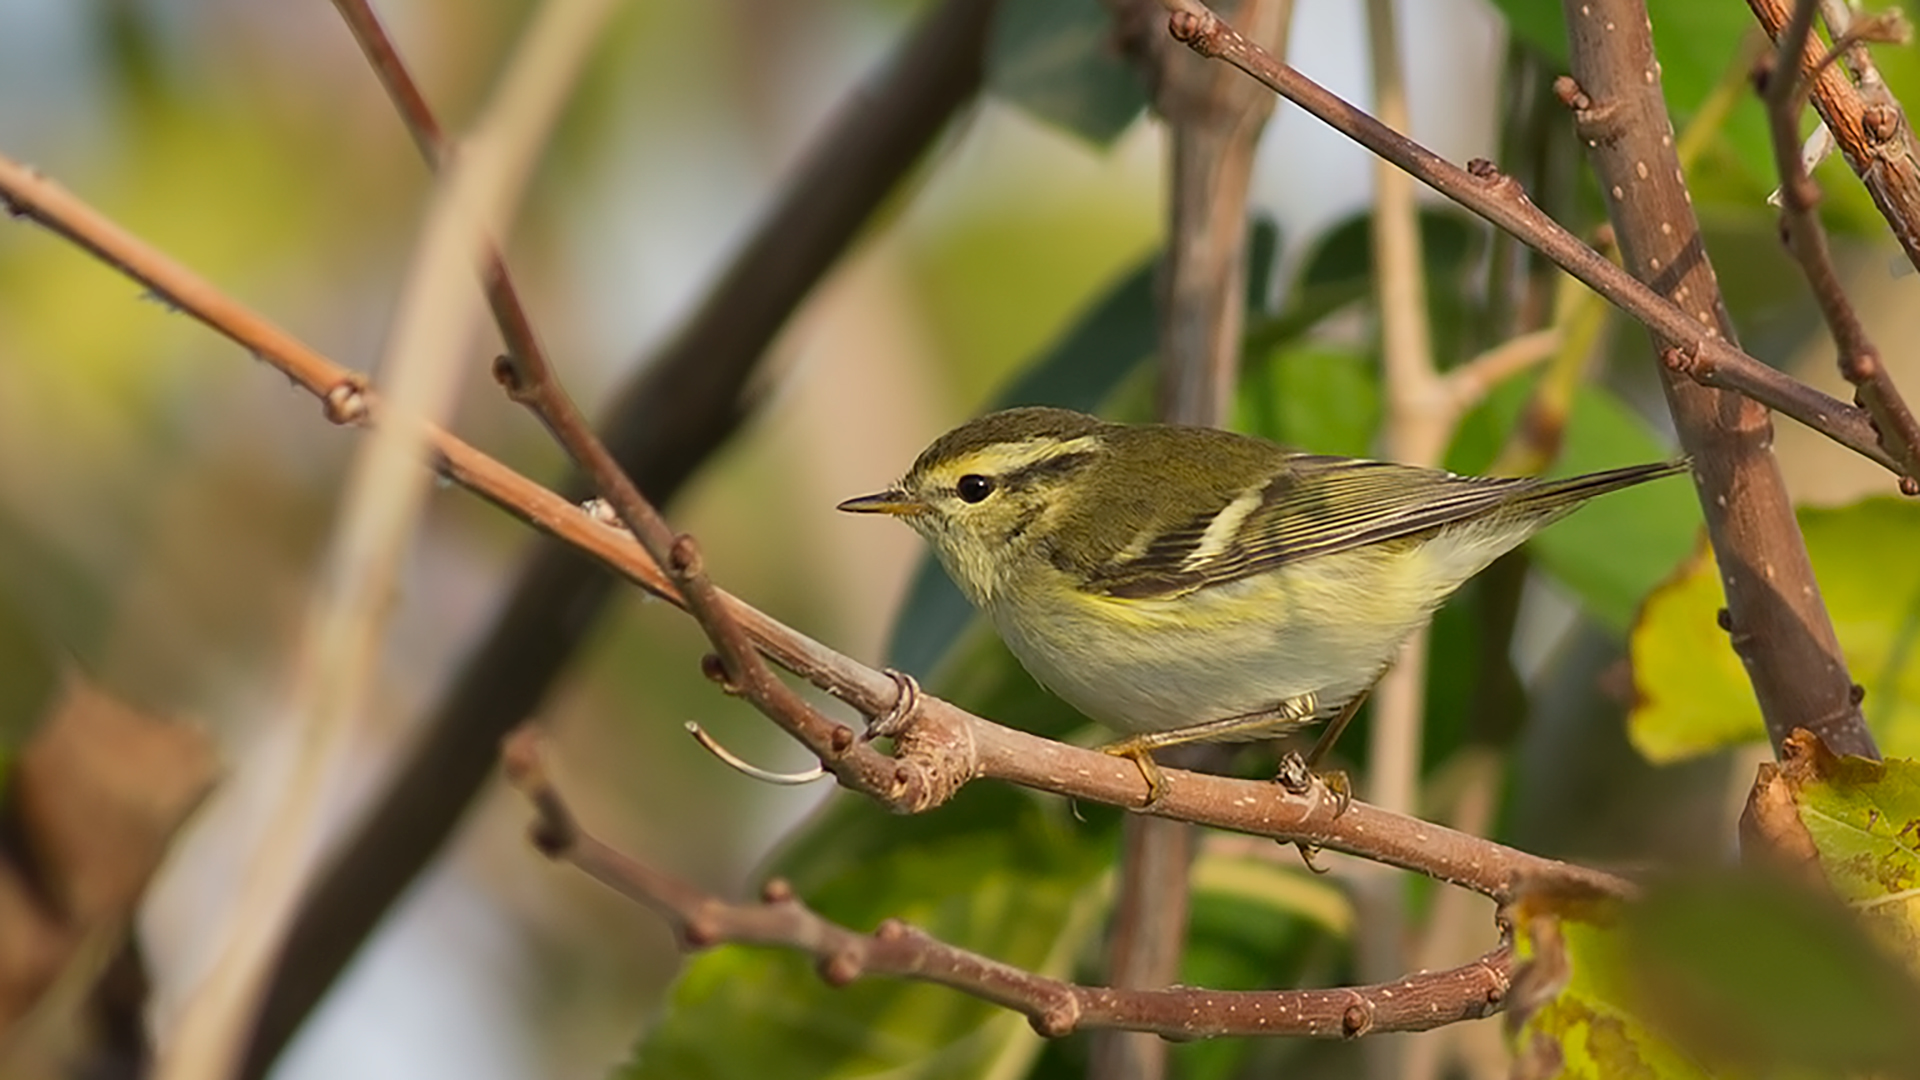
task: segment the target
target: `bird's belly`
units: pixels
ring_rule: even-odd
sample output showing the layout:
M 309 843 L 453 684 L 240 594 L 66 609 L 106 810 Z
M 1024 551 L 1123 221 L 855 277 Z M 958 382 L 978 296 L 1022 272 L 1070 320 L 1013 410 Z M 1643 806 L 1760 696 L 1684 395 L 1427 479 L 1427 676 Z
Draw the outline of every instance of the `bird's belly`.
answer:
M 1107 597 L 1077 596 L 1049 618 L 1024 617 L 1010 605 L 997 605 L 991 614 L 1009 647 L 1040 683 L 1095 721 L 1126 732 L 1151 732 L 1267 710 L 1307 693 L 1315 693 L 1319 712 L 1326 714 L 1369 687 L 1410 632 L 1423 623 L 1439 600 L 1394 552 L 1357 552 L 1320 559 L 1169 600 L 1129 600 Z

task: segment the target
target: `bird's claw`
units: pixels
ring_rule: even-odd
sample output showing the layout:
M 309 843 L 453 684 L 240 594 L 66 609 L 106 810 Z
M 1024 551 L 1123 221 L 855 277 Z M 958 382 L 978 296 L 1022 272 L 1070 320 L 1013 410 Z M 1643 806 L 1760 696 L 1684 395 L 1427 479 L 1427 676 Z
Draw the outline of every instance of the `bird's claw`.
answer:
M 922 693 L 917 681 L 912 675 L 888 667 L 884 673 L 894 681 L 898 691 L 895 701 L 885 713 L 872 719 L 862 737 L 866 742 L 876 738 L 891 738 L 903 732 L 910 724 L 917 713 L 920 704 Z
M 1316 875 L 1322 875 L 1329 872 L 1329 868 L 1318 864 L 1314 861 L 1323 849 L 1321 845 L 1305 841 L 1293 841 L 1294 845 L 1298 851 L 1306 867 Z
M 1312 793 L 1316 784 L 1333 795 L 1335 802 L 1334 818 L 1339 818 L 1348 810 L 1352 802 L 1352 789 L 1349 777 L 1343 770 L 1331 770 L 1325 773 L 1315 773 L 1298 751 L 1290 751 L 1281 758 L 1274 781 L 1291 794 L 1302 796 Z

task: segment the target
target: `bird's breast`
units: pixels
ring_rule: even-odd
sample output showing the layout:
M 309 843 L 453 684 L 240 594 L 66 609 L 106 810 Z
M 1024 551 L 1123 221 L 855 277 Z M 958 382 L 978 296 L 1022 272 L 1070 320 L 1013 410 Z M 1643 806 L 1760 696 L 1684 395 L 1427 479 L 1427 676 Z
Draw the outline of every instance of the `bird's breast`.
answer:
M 1406 550 L 1365 549 L 1286 565 L 1268 573 L 1167 598 L 1128 599 L 1071 592 L 1049 597 L 1033 589 L 1009 589 L 988 607 L 1003 640 L 1039 682 L 1092 719 L 1126 732 L 1155 731 L 1264 710 L 1308 692 L 1316 694 L 1326 712 L 1366 689 L 1412 630 L 1423 623 L 1450 588 L 1439 592 Z

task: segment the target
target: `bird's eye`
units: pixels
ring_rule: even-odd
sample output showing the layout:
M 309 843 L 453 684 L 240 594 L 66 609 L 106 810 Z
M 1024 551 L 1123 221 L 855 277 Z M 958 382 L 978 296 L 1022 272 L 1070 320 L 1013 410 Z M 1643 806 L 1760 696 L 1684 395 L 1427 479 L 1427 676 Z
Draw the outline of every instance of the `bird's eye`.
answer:
M 996 487 L 993 478 L 978 474 L 966 474 L 959 478 L 956 485 L 956 490 L 960 498 L 967 503 L 979 503 L 990 495 Z

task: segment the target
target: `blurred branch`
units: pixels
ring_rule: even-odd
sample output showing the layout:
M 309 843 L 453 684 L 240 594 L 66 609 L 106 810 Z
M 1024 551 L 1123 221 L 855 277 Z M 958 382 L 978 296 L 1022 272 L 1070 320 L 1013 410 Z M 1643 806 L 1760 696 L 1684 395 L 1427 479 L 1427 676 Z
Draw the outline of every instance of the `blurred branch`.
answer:
M 1811 728 L 1842 752 L 1877 758 L 1772 449 L 1772 421 L 1766 409 L 1749 398 L 1718 392 L 1670 375 L 1662 380 L 1683 449 L 1693 457 L 1696 485 L 1727 602 L 1725 627 L 1751 681 L 1776 750 L 1795 727 Z M 1640 0 L 1568 0 L 1564 5 L 1574 63 L 1572 80 L 1563 80 L 1562 97 L 1574 107 L 1576 129 L 1590 150 L 1627 269 L 1698 312 L 1702 325 L 1681 336 L 1650 322 L 1655 346 L 1668 361 L 1709 355 L 1708 342 L 1731 348 L 1735 339 L 1675 155 L 1646 12 Z
M 614 399 L 601 428 L 605 443 L 641 489 L 664 501 L 736 429 L 751 406 L 745 384 L 777 332 L 980 84 L 985 33 L 994 0 L 947 0 L 925 16 L 874 76 L 850 93 L 694 313 Z M 499 739 L 536 708 L 603 610 L 617 580 L 565 543 L 546 541 L 530 553 L 497 617 L 428 718 L 414 747 L 308 895 L 290 934 L 249 1055 L 247 1076 L 261 1077 L 391 904 L 439 848 L 492 768 Z M 393 48 L 361 2 L 341 0 L 341 9 L 422 148 L 431 151 L 437 129 Z M 488 293 L 511 355 L 544 359 L 505 274 L 488 276 Z
M 430 169 L 438 171 L 444 163 L 445 143 L 443 130 L 424 96 L 367 0 L 332 0 Z M 546 363 L 544 350 L 516 289 L 496 239 L 489 236 L 479 264 L 493 319 L 511 355 L 536 357 L 539 363 Z
M 1230 26 L 1192 0 L 1166 0 L 1177 9 L 1168 22 L 1173 35 L 1203 55 L 1225 60 L 1453 201 L 1524 242 L 1658 334 L 1686 345 L 1685 363 L 1676 359 L 1669 364 L 1704 384 L 1729 388 L 1787 415 L 1901 476 L 1898 466 L 1879 445 L 1867 412 L 1820 392 L 1756 360 L 1713 331 L 1711 314 L 1704 323 L 1597 253 L 1533 205 L 1515 183 L 1489 162 L 1477 159 L 1462 170 L 1384 125 L 1247 41 Z
M 886 920 L 870 935 L 829 922 L 806 908 L 782 879 L 768 880 L 757 903 L 731 903 L 635 860 L 581 829 L 543 767 L 535 734 L 529 728 L 509 737 L 502 754 L 509 780 L 535 807 L 532 841 L 548 857 L 566 862 L 665 919 L 687 949 L 727 943 L 770 945 L 803 951 L 818 958 L 821 978 L 837 987 L 869 974 L 891 975 L 944 985 L 1025 1014 L 1039 1033 L 1053 1039 L 1079 1030 L 1120 1029 L 1176 1038 L 1291 1035 L 1324 1038 L 1352 1038 L 1372 1033 L 1422 1030 L 1490 1015 L 1502 1006 L 1511 977 L 1511 954 L 1505 945 L 1462 967 L 1413 975 L 1390 983 L 1320 990 L 1224 991 L 1190 988 L 1148 990 L 1082 986 L 1038 975 L 936 940 L 898 920 Z
M 1159 414 L 1164 422 L 1221 427 L 1230 418 L 1242 354 L 1246 305 L 1248 194 L 1257 144 L 1274 107 L 1274 98 L 1233 73 L 1178 48 L 1159 31 L 1155 0 L 1109 0 L 1119 40 L 1152 90 L 1154 107 L 1168 125 L 1168 239 L 1159 279 Z M 1122 989 L 1165 987 L 1178 980 L 1187 929 L 1191 865 L 1196 841 L 1188 824 L 1135 815 L 1124 822 L 1121 872 L 1108 946 L 1108 980 Z M 1114 1031 L 1094 1038 L 1087 1074 L 1100 1080 L 1156 1080 L 1167 1072 L 1168 1043 L 1146 1034 Z M 1235 15 L 1258 41 L 1284 54 L 1293 0 L 1240 0 Z M 1210 749 L 1202 746 L 1187 753 L 1203 755 Z
M 1541 471 L 1559 453 L 1575 390 L 1604 328 L 1607 313 L 1605 299 L 1570 276 L 1554 274 L 1552 323 L 1563 332 L 1563 346 L 1543 376 L 1536 382 L 1518 423 L 1492 468 L 1497 474 Z M 1683 174 L 1688 173 L 1725 125 L 1735 106 L 1751 91 L 1751 66 L 1763 48 L 1757 30 L 1724 68 L 1714 86 L 1675 140 L 1675 155 Z M 1611 261 L 1617 256 L 1618 247 L 1612 224 L 1602 224 L 1595 230 L 1594 249 Z M 1564 125 L 1565 103 L 1550 91 L 1555 126 Z M 1576 135 L 1571 128 L 1565 129 L 1570 142 Z
M 322 575 L 313 583 L 282 719 L 292 725 L 300 748 L 277 796 L 265 831 L 255 844 L 235 907 L 217 940 L 211 969 L 189 997 L 170 1038 L 162 1039 L 158 1076 L 182 1080 L 220 1080 L 241 1068 L 281 946 L 320 849 L 327 791 L 370 713 L 368 696 L 385 638 L 401 564 L 425 505 L 430 478 L 415 466 L 425 451 L 430 428 L 451 412 L 462 364 L 471 353 L 471 272 L 493 237 L 504 236 L 549 132 L 615 5 L 609 0 L 550 0 L 538 8 L 454 166 L 435 189 L 397 308 L 382 363 L 384 420 L 354 456 Z
M 806 706 L 769 717 L 815 751 L 842 783 L 900 812 L 917 812 L 942 802 L 970 779 L 992 778 L 1047 792 L 1114 805 L 1141 806 L 1147 796 L 1139 769 L 1126 760 L 1002 727 L 926 694 L 918 698 L 889 758 L 849 729 Z M 1305 842 L 1400 866 L 1504 901 L 1534 883 L 1621 895 L 1632 894 L 1632 885 L 1614 875 L 1520 852 L 1493 842 L 1355 802 L 1341 814 L 1336 800 L 1319 790 L 1296 796 L 1273 784 L 1172 770 L 1170 789 L 1150 813 L 1274 839 Z M 339 424 L 377 423 L 382 407 L 358 375 L 341 368 L 122 230 L 57 186 L 0 156 L 0 195 L 15 214 L 45 224 L 270 364 L 329 405 L 325 415 Z M 602 525 L 581 508 L 440 429 L 429 429 L 430 465 L 446 478 L 608 565 L 659 598 L 685 605 L 673 579 L 699 577 L 692 545 L 674 541 L 667 552 L 678 566 L 671 577 L 626 531 Z M 754 649 L 869 717 L 886 713 L 900 700 L 897 680 L 821 644 L 716 589 L 703 599 L 711 618 L 732 620 Z
M 1450 400 L 1457 427 L 1458 418 L 1485 400 L 1486 396 L 1498 385 L 1554 357 L 1566 341 L 1566 331 L 1558 324 L 1516 336 L 1463 362 L 1440 377 L 1440 388 Z
M 1856 390 L 1856 401 L 1871 413 L 1882 445 L 1910 477 L 1920 477 L 1920 429 L 1846 294 L 1817 213 L 1820 193 L 1801 157 L 1799 123 L 1809 89 L 1802 73 L 1815 78 L 1841 74 L 1823 56 L 1811 32 L 1818 0 L 1799 0 L 1785 30 L 1773 31 L 1778 40 L 1777 51 L 1763 59 L 1762 86 L 1777 170 L 1780 176 L 1781 231 L 1785 242 L 1800 267 L 1837 347 L 1840 373 Z M 1844 76 L 1837 81 L 1852 91 Z

